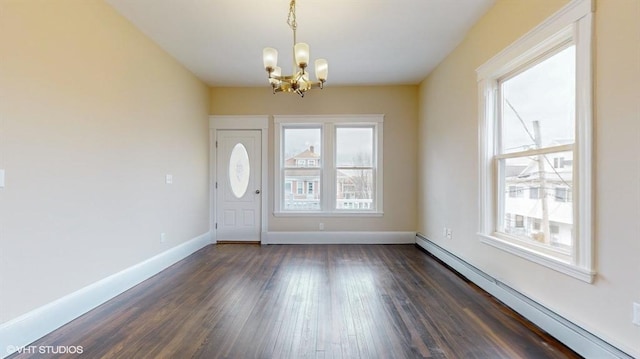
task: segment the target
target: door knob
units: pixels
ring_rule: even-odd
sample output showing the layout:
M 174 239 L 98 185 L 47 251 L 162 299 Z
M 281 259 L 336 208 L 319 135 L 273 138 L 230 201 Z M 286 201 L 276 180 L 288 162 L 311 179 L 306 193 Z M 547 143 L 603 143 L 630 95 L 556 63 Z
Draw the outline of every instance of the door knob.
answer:
M 255 191 L 256 194 L 260 194 L 261 192 L 259 189 Z

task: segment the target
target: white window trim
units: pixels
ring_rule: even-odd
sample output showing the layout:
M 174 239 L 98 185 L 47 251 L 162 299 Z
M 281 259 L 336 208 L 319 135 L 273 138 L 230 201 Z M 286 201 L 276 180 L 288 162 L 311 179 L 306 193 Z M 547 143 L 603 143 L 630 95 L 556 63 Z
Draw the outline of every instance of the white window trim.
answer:
M 378 217 L 383 216 L 383 128 L 384 114 L 368 114 L 364 115 L 273 115 L 275 125 L 274 134 L 275 157 L 274 166 L 274 216 L 300 217 L 311 216 L 334 217 Z M 375 210 L 335 210 L 335 201 L 336 185 L 334 180 L 335 158 L 335 126 L 359 126 L 368 125 L 374 126 L 375 136 L 374 146 L 375 190 L 374 196 L 376 205 Z M 281 166 L 283 162 L 282 131 L 285 126 L 299 126 L 321 125 L 322 131 L 321 162 L 315 167 L 321 170 L 321 201 L 323 208 L 318 211 L 287 211 L 283 209 L 283 190 Z
M 594 262 L 592 166 L 591 162 L 593 151 L 593 94 L 592 56 L 593 0 L 574 0 L 477 69 L 479 92 L 479 226 L 478 234 L 482 242 L 488 244 L 591 284 L 596 274 Z M 572 252 L 563 259 L 561 255 L 541 246 L 528 245 L 495 233 L 496 221 L 495 171 L 492 159 L 496 153 L 495 142 L 495 126 L 497 79 L 528 63 L 533 56 L 540 55 L 569 38 L 572 38 L 576 45 L 576 140 L 574 150 L 574 173 L 577 180 L 574 186 L 574 216 L 577 220 L 574 230 L 576 239 Z

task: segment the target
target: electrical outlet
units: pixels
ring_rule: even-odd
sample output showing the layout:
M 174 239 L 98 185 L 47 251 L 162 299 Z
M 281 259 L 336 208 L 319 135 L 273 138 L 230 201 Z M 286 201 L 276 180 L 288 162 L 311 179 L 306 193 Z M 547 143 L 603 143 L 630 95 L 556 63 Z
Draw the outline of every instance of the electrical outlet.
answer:
M 640 326 L 640 303 L 634 302 L 633 305 L 633 318 L 632 323 L 638 326 Z
M 165 180 L 166 184 L 172 184 L 173 182 L 173 176 L 171 174 L 167 174 L 165 177 Z
M 160 241 L 161 243 L 165 243 L 166 241 L 166 233 L 162 232 L 164 233 L 160 233 Z
M 324 223 L 319 223 L 319 230 L 323 231 L 324 229 Z
M 446 238 L 450 240 L 452 239 L 452 229 L 448 228 L 447 227 Z

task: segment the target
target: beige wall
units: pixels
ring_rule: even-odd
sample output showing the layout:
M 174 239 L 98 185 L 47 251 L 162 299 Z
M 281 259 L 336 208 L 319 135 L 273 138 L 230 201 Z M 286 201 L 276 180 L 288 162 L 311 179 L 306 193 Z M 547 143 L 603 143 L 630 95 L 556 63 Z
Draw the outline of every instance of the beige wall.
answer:
M 6 188 L 0 190 L 0 324 L 135 264 L 208 231 L 208 88 L 102 1 L 94 0 L 0 0 L 0 168 L 6 169 Z M 174 174 L 174 185 L 164 185 L 165 174 Z M 161 245 L 158 237 L 161 232 L 167 232 L 167 241 Z
M 593 285 L 585 283 L 481 243 L 476 234 L 478 227 L 478 128 L 476 68 L 566 4 L 566 0 L 500 0 L 475 26 L 460 45 L 420 86 L 419 208 L 418 231 L 445 248 L 577 324 L 633 355 L 640 357 L 640 328 L 632 324 L 632 301 L 640 302 L 640 240 L 640 156 L 640 0 L 599 0 L 595 14 L 596 54 L 595 182 L 596 186 L 595 200 L 596 256 L 598 275 Z M 445 225 L 453 229 L 453 240 L 442 239 L 442 229 Z
M 265 80 L 265 86 L 260 88 L 213 88 L 211 92 L 211 115 L 293 115 L 326 114 L 384 114 L 384 151 L 383 156 L 384 180 L 384 216 L 376 218 L 273 217 L 273 195 L 269 196 L 269 231 L 318 231 L 320 221 L 324 223 L 326 231 L 416 231 L 416 210 L 417 172 L 415 164 L 417 160 L 417 102 L 418 86 L 355 87 L 331 87 L 329 83 L 324 90 L 314 90 L 302 98 L 289 94 L 281 94 L 273 95 Z M 273 159 L 274 155 L 273 134 L 273 124 L 271 122 L 269 140 L 269 188 L 273 193 Z

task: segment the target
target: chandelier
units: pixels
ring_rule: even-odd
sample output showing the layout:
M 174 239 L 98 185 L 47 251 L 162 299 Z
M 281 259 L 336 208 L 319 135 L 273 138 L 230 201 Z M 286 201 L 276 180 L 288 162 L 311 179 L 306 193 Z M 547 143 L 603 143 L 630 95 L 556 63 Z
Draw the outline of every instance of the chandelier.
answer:
M 276 49 L 268 47 L 263 49 L 263 61 L 265 69 L 268 73 L 269 82 L 272 87 L 273 93 L 280 92 L 296 93 L 302 97 L 304 97 L 305 92 L 313 88 L 318 88 L 322 89 L 327 78 L 328 70 L 328 64 L 326 59 L 319 59 L 315 60 L 315 69 L 316 83 L 310 80 L 307 68 L 309 61 L 309 45 L 306 43 L 297 43 L 296 32 L 297 28 L 296 13 L 296 0 L 291 0 L 289 7 L 289 11 L 287 23 L 293 32 L 293 75 L 286 76 L 282 74 L 281 68 L 277 66 L 277 61 L 278 53 Z

